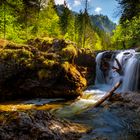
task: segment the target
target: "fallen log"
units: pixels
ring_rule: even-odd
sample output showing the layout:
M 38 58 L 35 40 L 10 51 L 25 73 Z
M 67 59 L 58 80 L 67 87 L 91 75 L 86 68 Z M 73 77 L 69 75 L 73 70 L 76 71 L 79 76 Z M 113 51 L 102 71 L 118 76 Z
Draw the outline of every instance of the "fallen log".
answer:
M 100 105 L 106 100 L 113 95 L 115 90 L 118 88 L 119 88 L 119 87 L 122 83 L 121 79 L 118 83 L 116 83 L 114 87 L 104 96 L 96 103 L 95 102 L 94 107 L 98 107 Z
M 118 68 L 114 66 L 111 68 L 120 74 L 121 76 L 123 73 L 122 67 L 119 61 L 117 61 L 119 60 L 115 58 L 115 60 L 118 66 Z

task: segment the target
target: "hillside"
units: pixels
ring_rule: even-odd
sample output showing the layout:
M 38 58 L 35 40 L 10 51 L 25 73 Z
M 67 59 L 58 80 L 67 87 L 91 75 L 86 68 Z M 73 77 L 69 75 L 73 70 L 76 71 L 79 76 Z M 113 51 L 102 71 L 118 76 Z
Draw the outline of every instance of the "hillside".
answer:
M 98 28 L 98 29 L 107 33 L 111 33 L 113 29 L 114 30 L 116 26 L 116 24 L 111 21 L 108 17 L 108 16 L 100 14 L 101 15 L 90 15 L 90 17 L 92 25 L 94 28 Z M 64 5 L 57 5 L 57 9 L 59 17 L 63 12 L 64 8 Z M 70 11 L 74 14 L 72 15 L 77 15 L 79 14 L 73 11 Z
M 116 26 L 116 24 L 111 21 L 107 16 L 101 15 L 92 15 L 91 17 L 91 21 L 93 26 L 97 26 L 99 29 L 104 31 L 108 33 L 111 33 L 113 29 L 114 30 Z

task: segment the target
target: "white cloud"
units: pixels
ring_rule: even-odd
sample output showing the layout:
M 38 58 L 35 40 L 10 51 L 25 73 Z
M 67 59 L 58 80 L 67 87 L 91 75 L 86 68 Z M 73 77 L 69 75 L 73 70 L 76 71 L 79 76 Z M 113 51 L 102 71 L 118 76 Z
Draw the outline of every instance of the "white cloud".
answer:
M 64 4 L 64 0 L 55 0 L 55 3 L 60 5 L 63 4 Z
M 95 12 L 96 14 L 100 14 L 102 10 L 102 8 L 100 7 L 96 7 Z
M 73 6 L 75 7 L 81 5 L 81 0 L 74 0 L 74 2 Z
M 57 5 L 58 4 L 59 5 L 64 4 L 64 0 L 55 0 L 55 4 Z M 72 9 L 69 3 L 67 3 L 67 7 L 71 10 Z M 67 2 L 67 1 L 66 0 L 66 2 Z
M 67 7 L 71 10 L 72 10 L 72 6 L 71 8 L 70 4 L 67 4 Z

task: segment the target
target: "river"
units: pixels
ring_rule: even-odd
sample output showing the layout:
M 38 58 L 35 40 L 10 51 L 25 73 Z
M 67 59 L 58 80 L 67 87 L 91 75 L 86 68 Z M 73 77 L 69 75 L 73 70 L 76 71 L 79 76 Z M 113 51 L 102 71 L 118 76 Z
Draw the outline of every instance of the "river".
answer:
M 89 133 L 82 136 L 81 140 L 95 140 L 93 139 L 102 140 L 100 139 L 109 140 L 139 140 L 140 136 L 140 117 L 138 113 L 134 110 L 130 108 L 126 108 L 125 104 L 119 102 L 111 104 L 108 101 L 99 107 L 95 108 L 93 107 L 95 103 L 105 95 L 112 87 L 115 83 L 121 79 L 123 82 L 122 86 L 117 90 L 117 94 L 121 94 L 125 92 L 135 91 L 139 91 L 139 82 L 138 78 L 140 77 L 139 71 L 140 71 L 139 55 L 132 50 L 127 51 L 118 52 L 113 55 L 109 58 L 109 70 L 104 74 L 101 70 L 101 63 L 105 53 L 101 53 L 97 55 L 96 61 L 97 65 L 96 69 L 97 73 L 95 85 L 88 87 L 88 89 L 84 91 L 82 97 L 75 100 L 69 101 L 62 99 L 38 99 L 22 101 L 10 102 L 4 103 L 0 105 L 0 110 L 12 111 L 21 110 L 37 109 L 38 110 L 48 110 L 58 117 L 65 119 L 71 120 L 78 123 L 85 124 L 91 127 L 91 131 Z M 118 67 L 118 63 L 116 62 L 115 58 L 117 59 L 122 67 L 123 75 L 118 74 L 118 73 L 113 71 L 111 67 Z

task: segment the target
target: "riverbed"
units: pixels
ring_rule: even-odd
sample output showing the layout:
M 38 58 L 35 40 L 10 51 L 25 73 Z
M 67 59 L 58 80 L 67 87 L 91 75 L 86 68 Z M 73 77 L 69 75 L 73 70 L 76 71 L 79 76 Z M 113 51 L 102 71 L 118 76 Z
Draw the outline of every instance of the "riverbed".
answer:
M 38 99 L 22 101 L 10 102 L 5 103 L 1 103 L 0 108 L 1 111 L 7 111 L 28 110 L 49 110 L 51 113 L 60 118 L 65 119 L 81 124 L 85 124 L 91 128 L 91 130 L 89 133 L 82 136 L 81 140 L 107 139 L 108 140 L 136 140 L 140 138 L 140 113 L 136 112 L 136 108 L 133 106 L 128 106 L 129 103 L 120 101 L 111 102 L 111 101 L 106 102 L 102 105 L 100 107 L 96 108 L 93 107 L 96 102 L 105 95 L 107 91 L 105 91 L 97 89 L 93 90 L 90 86 L 90 88 L 86 90 L 83 94 L 83 97 L 80 98 L 75 100 L 67 101 L 63 99 Z

